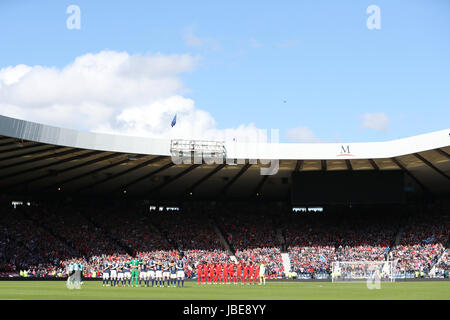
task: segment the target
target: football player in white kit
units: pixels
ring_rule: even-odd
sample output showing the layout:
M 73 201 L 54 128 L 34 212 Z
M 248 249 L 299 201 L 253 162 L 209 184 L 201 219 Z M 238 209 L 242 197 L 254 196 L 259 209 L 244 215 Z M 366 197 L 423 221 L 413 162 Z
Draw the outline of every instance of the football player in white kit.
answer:
M 147 268 L 148 266 L 148 270 L 147 271 L 149 275 L 149 279 L 151 279 L 152 283 L 152 288 L 154 285 L 155 280 L 156 264 L 152 257 L 148 263 Z
M 117 272 L 118 264 L 116 259 L 111 265 L 111 286 L 116 286 L 117 282 Z
M 122 260 L 121 259 L 118 265 L 117 275 L 118 281 L 118 285 L 122 284 L 122 287 L 124 287 L 124 272 L 123 267 L 124 269 L 124 264 Z
M 170 275 L 170 287 L 176 287 L 177 272 L 176 265 L 174 260 L 172 260 L 170 266 L 169 265 Z
M 180 285 L 180 280 L 182 284 L 182 287 L 184 287 L 184 278 L 185 276 L 184 271 L 184 267 L 185 263 L 183 259 L 182 255 L 179 255 L 179 258 L 176 263 L 177 274 L 178 284 L 178 288 Z
M 163 263 L 163 287 L 165 287 L 165 284 L 166 280 L 169 288 L 170 286 L 170 272 L 169 268 L 170 266 L 168 261 L 166 260 L 164 260 Z
M 103 286 L 109 286 L 108 281 L 109 283 L 110 275 L 111 272 L 110 267 L 111 267 L 109 263 L 105 261 L 103 264 L 102 276 Z
M 127 286 L 130 286 L 131 278 L 131 272 L 129 264 L 125 263 L 125 261 L 124 260 L 123 267 L 124 273 L 124 277 L 125 281 L 123 281 L 129 285 Z
M 163 268 L 161 260 L 158 260 L 155 264 L 156 270 L 155 274 L 156 278 L 156 286 L 158 286 L 158 280 L 159 282 L 159 286 L 162 287 L 162 268 Z
M 142 261 L 144 262 L 140 265 L 139 274 L 139 285 L 140 287 L 143 279 L 144 281 L 144 286 L 147 286 L 148 288 L 148 276 L 147 263 L 146 261 Z

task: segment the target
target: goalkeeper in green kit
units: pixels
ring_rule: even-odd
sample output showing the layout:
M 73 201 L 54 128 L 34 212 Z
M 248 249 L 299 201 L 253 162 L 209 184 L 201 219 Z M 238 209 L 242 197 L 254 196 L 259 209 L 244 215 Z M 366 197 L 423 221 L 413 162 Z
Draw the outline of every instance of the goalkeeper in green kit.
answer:
M 133 281 L 135 281 L 136 287 L 138 287 L 139 271 L 139 265 L 143 263 L 138 260 L 137 256 L 134 257 L 136 258 L 126 263 L 129 265 L 131 265 L 131 287 L 133 287 Z

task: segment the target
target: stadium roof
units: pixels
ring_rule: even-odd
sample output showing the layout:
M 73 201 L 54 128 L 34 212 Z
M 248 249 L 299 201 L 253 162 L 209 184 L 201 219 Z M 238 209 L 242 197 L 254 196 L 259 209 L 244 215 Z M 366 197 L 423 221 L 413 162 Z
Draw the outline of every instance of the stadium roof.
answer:
M 178 199 L 182 196 L 196 198 L 251 198 L 260 197 L 283 200 L 289 198 L 291 172 L 313 170 L 402 170 L 406 173 L 407 184 L 411 184 L 416 192 L 424 192 L 436 194 L 450 194 L 450 129 L 393 141 L 370 143 L 319 143 L 315 144 L 222 142 L 228 159 L 234 159 L 235 163 L 211 163 L 174 164 L 171 155 L 171 140 L 103 134 L 66 129 L 0 116 L 0 192 L 10 194 L 49 194 L 59 192 L 73 194 L 103 194 L 132 195 L 153 199 Z M 273 175 L 261 175 L 260 169 L 267 166 L 253 159 L 279 159 L 279 171 Z

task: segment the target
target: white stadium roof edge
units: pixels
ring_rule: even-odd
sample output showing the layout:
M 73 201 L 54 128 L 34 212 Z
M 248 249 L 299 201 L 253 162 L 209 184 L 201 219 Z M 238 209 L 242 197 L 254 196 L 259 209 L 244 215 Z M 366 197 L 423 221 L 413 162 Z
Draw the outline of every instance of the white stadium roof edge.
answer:
M 186 196 L 200 199 L 237 198 L 247 199 L 256 196 L 277 200 L 289 200 L 292 174 L 299 171 L 370 170 L 402 170 L 405 174 L 405 185 L 414 188 L 414 194 L 426 193 L 446 196 L 450 194 L 450 129 L 384 142 L 358 143 L 258 143 L 189 141 L 126 136 L 78 131 L 41 124 L 0 115 L 0 194 L 29 195 L 59 192 L 74 194 L 98 194 L 103 195 L 124 194 L 155 199 L 179 200 Z M 200 150 L 215 153 L 216 160 L 226 158 L 226 162 L 207 161 L 175 163 L 173 153 L 182 150 Z M 279 168 L 274 175 L 262 175 L 261 170 L 269 165 L 262 160 L 279 160 Z
M 382 142 L 358 143 L 254 143 L 224 142 L 228 158 L 239 159 L 256 159 L 300 160 L 364 159 L 391 158 L 450 146 L 450 129 L 443 130 L 401 139 Z M 0 135 L 20 139 L 42 143 L 84 149 L 126 153 L 133 153 L 164 156 L 170 156 L 171 140 L 87 132 L 83 132 L 75 130 L 56 127 L 8 117 L 0 115 Z

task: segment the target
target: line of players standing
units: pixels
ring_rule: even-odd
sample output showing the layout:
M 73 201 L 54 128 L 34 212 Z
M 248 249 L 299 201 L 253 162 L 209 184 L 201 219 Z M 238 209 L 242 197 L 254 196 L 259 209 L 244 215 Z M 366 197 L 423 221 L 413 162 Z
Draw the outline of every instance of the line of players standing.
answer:
M 228 284 L 232 283 L 236 284 L 241 283 L 241 285 L 248 284 L 256 284 L 259 279 L 259 284 L 265 284 L 265 267 L 264 263 L 258 264 L 251 261 L 248 263 L 232 263 L 198 264 L 197 266 L 198 284 Z
M 184 281 L 185 275 L 184 271 L 186 263 L 184 259 L 181 256 L 176 260 L 167 261 L 148 259 L 139 262 L 138 272 L 139 286 L 136 282 L 136 287 L 141 286 L 143 281 L 145 287 L 149 287 L 151 282 L 151 287 L 158 287 L 165 287 L 166 283 L 168 287 L 176 287 L 178 281 L 178 287 L 184 286 Z M 133 286 L 132 277 L 132 273 L 130 267 L 130 262 L 122 258 L 118 259 L 113 259 L 112 263 L 106 262 L 103 263 L 103 286 L 123 286 Z

